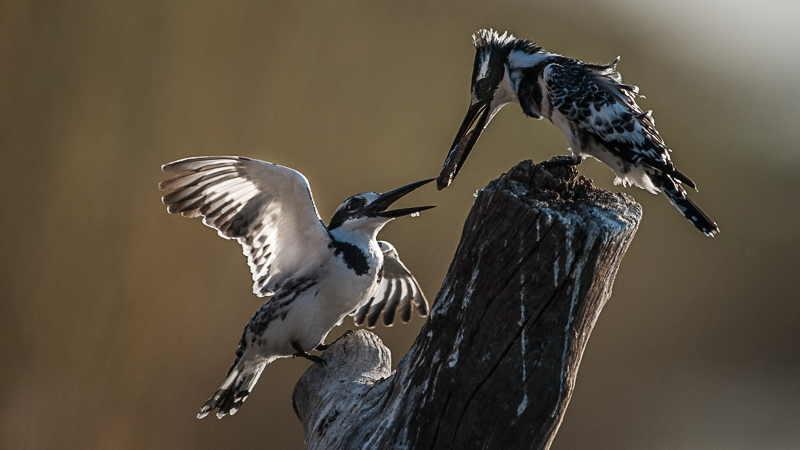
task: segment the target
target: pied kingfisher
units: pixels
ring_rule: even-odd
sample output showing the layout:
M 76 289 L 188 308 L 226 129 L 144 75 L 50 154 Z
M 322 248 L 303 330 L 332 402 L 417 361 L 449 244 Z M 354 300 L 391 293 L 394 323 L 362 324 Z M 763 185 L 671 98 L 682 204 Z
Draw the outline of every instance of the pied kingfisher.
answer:
M 706 235 L 713 236 L 719 229 L 715 222 L 687 197 L 680 183 L 696 188 L 695 183 L 687 176 L 676 169 L 670 159 L 669 151 L 655 127 L 651 112 L 643 112 L 635 101 L 638 91 L 637 87 L 621 83 L 621 76 L 614 70 L 618 59 L 609 65 L 590 64 L 545 51 L 530 40 L 521 40 L 505 33 L 501 35 L 491 30 L 480 30 L 473 37 L 476 53 L 472 77 L 470 106 L 452 145 L 437 182 L 438 189 L 445 189 L 452 181 L 482 132 L 497 112 L 508 103 L 517 102 L 527 116 L 537 119 L 547 118 L 560 129 L 568 141 L 573 157 L 549 162 L 549 164 L 580 164 L 586 156 L 592 156 L 612 168 L 616 174 L 615 184 L 634 185 L 654 193 L 662 192 L 681 213 Z
M 217 418 L 234 414 L 249 395 L 266 365 L 278 358 L 297 356 L 324 363 L 322 358 L 306 353 L 314 349 L 323 350 L 328 346 L 322 345 L 329 331 L 348 315 L 354 315 L 356 324 L 374 326 L 382 311 L 384 325 L 391 326 L 397 313 L 403 322 L 409 321 L 414 307 L 423 318 L 428 312 L 428 304 L 417 282 L 401 261 L 392 245 L 376 239 L 378 232 L 392 219 L 432 208 L 427 206 L 387 210 L 391 203 L 434 179 L 416 182 L 383 194 L 365 193 L 352 196 L 338 206 L 327 228 L 322 222 L 313 200 L 307 179 L 301 173 L 289 168 L 244 157 L 221 156 L 187 158 L 161 166 L 164 172 L 180 174 L 159 184 L 159 189 L 172 191 L 162 198 L 170 213 L 180 213 L 186 217 L 202 216 L 204 224 L 217 230 L 220 237 L 238 240 L 248 261 L 254 282 L 253 291 L 258 297 L 270 297 L 252 317 L 244 329 L 234 360 L 222 385 L 200 410 L 197 418 L 202 418 L 217 407 Z

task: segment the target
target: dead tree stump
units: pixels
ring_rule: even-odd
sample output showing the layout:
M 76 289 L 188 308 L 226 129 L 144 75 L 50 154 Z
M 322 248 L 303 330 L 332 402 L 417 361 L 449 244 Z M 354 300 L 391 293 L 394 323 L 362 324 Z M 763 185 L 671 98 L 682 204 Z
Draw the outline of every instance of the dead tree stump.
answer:
M 552 443 L 570 399 L 582 354 L 601 309 L 609 297 L 617 269 L 641 219 L 641 207 L 628 196 L 600 190 L 569 166 L 544 167 L 525 161 L 489 184 L 478 196 L 463 229 L 462 238 L 428 320 L 408 354 L 392 374 L 390 352 L 372 332 L 360 331 L 337 342 L 322 355 L 328 365 L 315 364 L 300 378 L 293 395 L 295 410 L 303 425 L 309 449 L 519 449 L 524 448 L 547 449 Z

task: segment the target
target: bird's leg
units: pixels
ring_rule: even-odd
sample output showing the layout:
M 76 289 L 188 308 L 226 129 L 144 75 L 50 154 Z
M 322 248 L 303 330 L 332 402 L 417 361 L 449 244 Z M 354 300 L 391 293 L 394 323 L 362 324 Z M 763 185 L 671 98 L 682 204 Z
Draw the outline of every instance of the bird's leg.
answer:
M 329 344 L 322 344 L 318 345 L 315 349 L 318 351 L 324 351 L 344 337 L 354 334 L 354 330 L 347 330 L 344 334 Z
M 326 364 L 326 361 L 320 357 L 313 355 L 309 354 L 302 349 L 297 341 L 292 341 L 291 344 L 293 348 L 298 352 L 293 355 L 293 357 L 301 357 L 309 360 L 316 363 L 320 363 L 324 365 Z
M 567 156 L 562 156 L 554 158 L 549 161 L 545 161 L 540 164 L 543 166 L 552 166 L 575 165 L 580 165 L 584 159 L 579 155 L 575 155 L 571 157 Z

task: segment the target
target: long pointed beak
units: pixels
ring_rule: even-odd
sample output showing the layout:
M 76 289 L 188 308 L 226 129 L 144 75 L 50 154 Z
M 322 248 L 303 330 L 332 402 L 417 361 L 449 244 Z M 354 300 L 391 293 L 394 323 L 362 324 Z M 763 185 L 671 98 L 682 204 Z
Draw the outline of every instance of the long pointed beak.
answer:
M 461 166 L 464 162 L 486 126 L 488 123 L 488 118 L 490 110 L 489 105 L 490 101 L 478 101 L 470 106 L 451 147 L 450 151 L 440 174 L 437 179 L 437 189 L 441 190 L 449 186 L 459 172 Z
M 374 214 L 378 216 L 389 218 L 395 218 L 411 214 L 433 208 L 434 206 L 426 206 L 405 208 L 388 211 L 389 206 L 404 196 L 422 186 L 436 180 L 433 178 L 425 180 L 419 181 L 401 187 L 381 195 L 370 204 Z

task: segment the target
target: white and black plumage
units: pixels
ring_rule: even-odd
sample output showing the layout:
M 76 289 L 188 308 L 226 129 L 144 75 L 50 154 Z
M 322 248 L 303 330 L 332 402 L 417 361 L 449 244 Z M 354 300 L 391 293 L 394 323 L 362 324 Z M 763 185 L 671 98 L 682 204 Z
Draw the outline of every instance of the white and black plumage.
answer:
M 252 390 L 265 366 L 277 358 L 299 355 L 320 363 L 324 360 L 306 353 L 321 346 L 331 329 L 347 315 L 356 315 L 356 323 L 373 326 L 382 311 L 385 325 L 391 325 L 397 315 L 404 322 L 409 321 L 413 308 L 424 317 L 428 312 L 428 304 L 417 282 L 399 259 L 396 251 L 390 243 L 376 241 L 377 234 L 385 224 L 397 217 L 416 213 L 434 206 L 386 210 L 392 203 L 433 179 L 416 182 L 384 194 L 364 193 L 349 198 L 338 207 L 327 228 L 322 222 L 315 206 L 307 180 L 301 173 L 286 167 L 243 157 L 223 156 L 184 159 L 162 166 L 164 172 L 178 175 L 160 183 L 159 189 L 173 191 L 163 197 L 169 213 L 180 213 L 186 217 L 203 217 L 203 223 L 217 230 L 219 235 L 227 239 L 236 239 L 242 246 L 252 273 L 254 294 L 269 298 L 253 316 L 245 328 L 233 363 L 223 384 L 201 409 L 198 418 L 202 418 L 215 408 L 219 418 L 236 412 Z
M 472 79 L 470 107 L 450 150 L 437 182 L 439 190 L 449 186 L 484 129 L 499 110 L 508 103 L 517 102 L 527 116 L 538 119 L 547 118 L 560 129 L 568 141 L 573 157 L 555 162 L 563 164 L 580 164 L 586 156 L 591 156 L 610 166 L 616 174 L 615 183 L 636 186 L 654 193 L 662 192 L 681 213 L 706 235 L 713 236 L 719 229 L 714 221 L 687 197 L 681 182 L 695 189 L 695 182 L 675 168 L 669 156 L 669 151 L 655 127 L 651 112 L 645 112 L 634 102 L 639 88 L 621 83 L 621 77 L 615 70 L 616 62 L 606 65 L 589 64 L 578 60 L 547 52 L 531 41 L 518 39 L 506 33 L 500 35 L 491 30 L 482 30 L 472 37 L 476 52 Z

